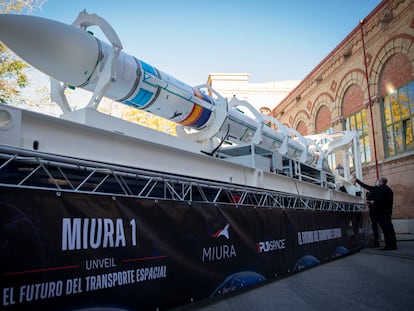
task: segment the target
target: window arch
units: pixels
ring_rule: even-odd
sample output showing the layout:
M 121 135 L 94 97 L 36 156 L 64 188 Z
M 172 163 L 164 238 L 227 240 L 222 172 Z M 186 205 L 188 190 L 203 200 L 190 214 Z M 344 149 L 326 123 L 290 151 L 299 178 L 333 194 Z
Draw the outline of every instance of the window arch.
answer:
M 372 89 L 379 93 L 382 88 L 381 85 L 384 78 L 384 68 L 387 64 L 392 56 L 396 54 L 401 54 L 406 56 L 409 63 L 409 68 L 413 69 L 414 63 L 414 58 L 407 57 L 409 55 L 413 55 L 414 43 L 414 37 L 405 34 L 401 34 L 390 38 L 378 52 L 374 59 L 372 67 L 369 74 L 371 83 Z M 400 64 L 397 68 L 402 68 Z M 409 82 L 407 80 L 404 84 Z
M 355 130 L 359 132 L 359 136 L 361 163 L 364 164 L 371 162 L 371 156 L 369 134 L 369 130 L 367 116 L 367 110 L 363 106 L 364 98 L 364 94 L 361 88 L 358 84 L 351 84 L 347 89 L 344 94 L 343 99 L 343 108 L 342 106 L 344 120 L 343 127 L 346 130 Z
M 313 133 L 319 133 L 324 132 L 325 129 L 331 126 L 332 120 L 332 113 L 329 107 L 333 107 L 334 100 L 330 94 L 324 92 L 319 95 L 316 99 L 313 105 L 311 105 L 311 110 L 310 117 L 313 122 Z
M 385 147 L 387 156 L 392 156 L 414 149 L 414 142 L 413 138 L 414 134 L 414 81 L 411 82 L 386 95 L 383 99 L 383 121 L 385 125 L 385 138 L 386 142 Z
M 294 118 L 294 121 L 290 124 L 292 124 L 292 128 L 295 128 L 300 134 L 304 135 L 304 136 L 309 134 L 309 128 L 312 128 L 312 125 L 311 118 L 307 112 L 308 111 L 302 110 L 298 112 Z
M 303 121 L 299 121 L 298 125 L 297 125 L 296 129 L 300 134 L 304 136 L 308 135 L 308 130 L 306 125 Z
M 394 92 L 400 87 L 406 84 L 411 80 L 412 66 L 410 61 L 407 56 L 401 53 L 398 53 L 391 56 L 387 61 L 382 69 L 381 74 L 380 86 L 379 87 L 380 96 L 383 97 Z
M 414 81 L 411 81 L 413 69 L 409 59 L 404 53 L 396 53 L 390 57 L 384 65 L 381 72 L 381 79 L 379 89 L 382 101 L 382 117 L 385 130 L 384 144 L 386 156 L 393 156 L 414 149 L 414 143 L 413 139 L 414 131 Z
M 331 127 L 331 113 L 329 109 L 326 105 L 322 105 L 318 110 L 316 114 L 315 121 L 315 129 L 316 133 L 320 133 L 324 132 Z

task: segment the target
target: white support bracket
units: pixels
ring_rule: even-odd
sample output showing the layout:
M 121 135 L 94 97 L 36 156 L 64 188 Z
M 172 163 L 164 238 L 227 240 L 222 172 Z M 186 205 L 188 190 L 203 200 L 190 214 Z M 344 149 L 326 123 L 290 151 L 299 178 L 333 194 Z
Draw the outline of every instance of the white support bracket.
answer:
M 262 115 L 265 121 L 269 121 L 275 124 L 283 135 L 283 141 L 281 145 L 278 150 L 279 153 L 283 155 L 289 154 L 288 153 L 288 143 L 290 138 L 289 137 L 289 133 L 286 127 L 278 120 L 270 116 L 264 115 Z
M 81 11 L 71 26 L 82 28 L 85 32 L 88 27 L 95 25 L 99 27 L 112 45 L 112 52 L 106 60 L 102 69 L 97 73 L 98 79 L 94 92 L 87 106 L 87 107 L 96 109 L 105 93 L 110 86 L 110 84 L 116 80 L 116 64 L 120 53 L 122 49 L 122 44 L 117 34 L 110 24 L 104 19 L 95 14 L 89 14 L 85 11 Z
M 178 125 L 176 128 L 177 136 L 185 138 L 193 141 L 200 142 L 208 142 L 209 146 L 207 152 L 212 151 L 215 147 L 213 142 L 211 141 L 219 131 L 226 119 L 228 114 L 228 109 L 227 100 L 209 86 L 205 84 L 203 85 L 195 86 L 194 88 L 199 90 L 203 88 L 207 88 L 209 92 L 211 92 L 216 96 L 214 108 L 212 112 L 212 116 L 206 126 L 200 130 L 188 129 L 186 127 Z
M 234 97 L 230 100 L 229 104 L 231 108 L 244 107 L 248 109 L 256 118 L 256 124 L 257 128 L 255 134 L 253 135 L 251 143 L 257 145 L 261 143 L 262 139 L 262 133 L 264 124 L 263 120 L 264 121 L 263 117 L 251 104 L 246 101 L 239 100 L 235 97 Z
M 96 84 L 95 89 L 87 107 L 96 109 L 105 93 L 110 86 L 116 79 L 116 64 L 122 48 L 122 44 L 118 36 L 113 28 L 107 21 L 95 14 L 89 14 L 85 11 L 82 11 L 71 25 L 86 31 L 88 27 L 95 25 L 99 27 L 112 45 L 112 52 L 107 58 L 101 70 L 94 73 L 98 80 Z M 57 80 L 51 77 L 50 79 L 51 97 L 52 101 L 57 103 L 64 113 L 72 111 L 64 91 L 68 88 L 68 85 Z
M 73 110 L 72 109 L 69 104 L 69 103 L 65 94 L 65 91 L 67 87 L 67 85 L 57 80 L 50 76 L 50 92 L 51 100 L 54 102 L 62 109 L 63 113 L 69 112 Z

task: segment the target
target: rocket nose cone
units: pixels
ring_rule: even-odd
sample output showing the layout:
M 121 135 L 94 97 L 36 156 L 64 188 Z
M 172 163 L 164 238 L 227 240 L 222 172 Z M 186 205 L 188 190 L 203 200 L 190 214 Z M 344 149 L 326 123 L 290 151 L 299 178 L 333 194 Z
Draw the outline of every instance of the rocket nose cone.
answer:
M 87 81 L 92 74 L 98 60 L 99 54 L 99 50 L 97 40 L 92 36 L 74 27 L 58 22 L 33 16 L 6 14 L 0 14 L 0 39 L 4 44 L 25 61 L 42 72 L 59 80 L 75 86 L 81 85 Z

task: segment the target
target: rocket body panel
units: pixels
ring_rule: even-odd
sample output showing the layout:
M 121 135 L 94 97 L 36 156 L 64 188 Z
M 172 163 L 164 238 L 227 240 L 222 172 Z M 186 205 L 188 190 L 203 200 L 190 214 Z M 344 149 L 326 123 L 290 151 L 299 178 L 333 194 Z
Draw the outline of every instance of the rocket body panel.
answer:
M 211 114 L 210 110 L 194 103 L 193 99 L 196 97 L 204 100 L 207 99 L 209 103 L 212 103 L 212 99 L 199 95 L 197 91 L 190 86 L 161 71 L 142 61 L 138 61 L 140 65 L 142 74 L 141 74 L 139 87 L 135 95 L 123 102 L 128 105 L 141 109 L 185 126 L 190 126 L 199 128 L 206 124 L 209 119 Z

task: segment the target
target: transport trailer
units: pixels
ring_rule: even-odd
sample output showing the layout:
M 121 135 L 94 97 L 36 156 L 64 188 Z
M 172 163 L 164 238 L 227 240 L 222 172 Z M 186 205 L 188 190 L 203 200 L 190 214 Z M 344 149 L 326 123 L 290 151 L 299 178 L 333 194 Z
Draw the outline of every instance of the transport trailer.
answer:
M 51 77 L 52 98 L 64 112 L 59 118 L 0 104 L 0 202 L 2 307 L 6 310 L 58 309 L 71 310 L 164 310 L 257 286 L 357 251 L 365 246 L 370 236 L 369 219 L 364 198 L 350 182 L 349 152 L 359 155 L 358 133 L 350 132 L 305 137 L 271 117 L 261 115 L 248 103 L 237 99 L 227 100 L 207 85 L 192 87 L 125 53 L 115 31 L 100 17 L 82 12 L 72 25 L 31 16 L 0 14 L 0 39 L 18 55 Z M 104 96 L 177 122 L 177 136 L 172 136 L 103 114 L 96 109 Z M 69 85 L 94 92 L 86 108 L 72 110 L 64 92 Z M 344 173 L 332 172 L 327 163 L 327 156 L 338 151 L 344 154 Z M 109 40 L 109 45 L 86 31 L 91 25 L 98 25 Z M 356 156 L 352 164 L 355 176 L 361 177 L 361 164 Z M 51 49 L 52 44 L 62 50 Z
M 101 308 L 115 310 L 165 310 L 256 286 L 355 252 L 364 247 L 369 237 L 369 220 L 364 204 L 355 202 L 321 199 L 291 193 L 175 175 L 129 167 L 1 146 L 0 197 L 2 239 L 1 245 L 3 306 L 7 309 L 30 310 L 34 308 L 80 310 Z

